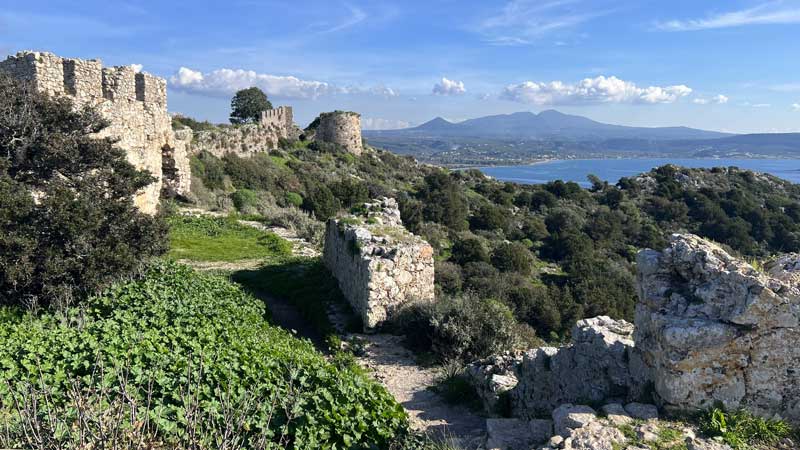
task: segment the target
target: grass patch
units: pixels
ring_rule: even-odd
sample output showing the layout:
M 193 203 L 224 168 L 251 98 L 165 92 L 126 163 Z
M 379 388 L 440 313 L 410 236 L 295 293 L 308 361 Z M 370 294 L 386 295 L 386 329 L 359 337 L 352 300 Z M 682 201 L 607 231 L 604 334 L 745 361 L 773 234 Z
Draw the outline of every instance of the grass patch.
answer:
M 699 418 L 700 431 L 707 435 L 714 437 L 719 436 L 729 445 L 737 450 L 743 450 L 755 445 L 774 445 L 783 439 L 791 436 L 795 432 L 785 421 L 766 419 L 757 417 L 748 412 L 743 410 L 732 412 L 728 412 L 720 408 L 713 408 Z
M 230 276 L 233 281 L 252 291 L 259 291 L 277 296 L 289 300 L 322 336 L 328 336 L 334 332 L 327 313 L 328 305 L 335 302 L 345 306 L 347 303 L 340 291 L 337 282 L 319 258 L 289 258 L 281 261 L 269 264 L 256 270 L 246 270 L 235 272 Z M 356 330 L 360 328 L 359 324 L 354 324 L 350 327 Z
M 228 262 L 248 259 L 275 258 L 285 257 L 291 254 L 292 247 L 291 243 L 270 232 L 265 232 L 252 227 L 240 224 L 233 218 L 209 217 L 182 215 L 168 217 L 170 245 L 169 257 L 176 259 L 184 259 L 196 261 L 223 261 Z

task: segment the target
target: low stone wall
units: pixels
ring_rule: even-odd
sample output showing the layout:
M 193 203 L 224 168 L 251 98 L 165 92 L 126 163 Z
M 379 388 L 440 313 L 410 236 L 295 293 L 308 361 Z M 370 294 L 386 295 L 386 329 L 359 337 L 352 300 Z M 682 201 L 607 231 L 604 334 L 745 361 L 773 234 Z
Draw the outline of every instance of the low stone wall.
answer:
M 330 220 L 327 224 L 324 253 L 324 262 L 337 280 L 342 293 L 362 319 L 365 329 L 372 329 L 379 325 L 401 306 L 410 301 L 432 301 L 434 297 L 434 264 L 432 247 L 421 238 L 410 233 L 402 225 L 396 200 L 384 198 L 376 202 L 365 204 L 366 214 Z
M 572 344 L 561 347 L 544 347 L 533 349 L 512 359 L 494 357 L 488 360 L 475 363 L 468 367 L 468 373 L 479 394 L 487 411 L 495 414 L 508 413 L 502 409 L 508 408 L 515 417 L 532 418 L 547 415 L 556 407 L 565 403 L 595 403 L 607 401 L 628 402 L 641 399 L 645 391 L 646 383 L 642 364 L 633 344 L 633 325 L 623 320 L 617 321 L 604 316 L 578 321 L 572 332 Z
M 638 281 L 640 301 L 637 305 L 635 339 L 650 370 L 659 402 L 671 409 L 706 409 L 718 401 L 731 409 L 745 408 L 756 414 L 769 417 L 776 415 L 800 424 L 800 344 L 800 255 L 786 255 L 766 265 L 766 272 L 758 271 L 745 262 L 733 257 L 717 245 L 693 235 L 673 235 L 669 247 L 663 252 L 648 250 L 641 252 L 638 259 Z

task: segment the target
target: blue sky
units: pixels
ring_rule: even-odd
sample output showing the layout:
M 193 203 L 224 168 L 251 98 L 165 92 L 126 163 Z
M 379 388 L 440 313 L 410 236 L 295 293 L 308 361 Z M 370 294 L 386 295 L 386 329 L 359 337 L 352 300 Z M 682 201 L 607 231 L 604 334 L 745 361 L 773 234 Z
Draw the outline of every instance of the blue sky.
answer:
M 531 0 L 492 1 L 238 0 L 225 1 L 0 0 L 0 53 L 7 54 L 26 49 L 51 51 L 62 56 L 102 59 L 106 65 L 141 64 L 146 71 L 169 79 L 169 110 L 203 119 L 226 121 L 231 93 L 253 84 L 264 88 L 276 105 L 293 105 L 297 121 L 304 125 L 321 111 L 347 109 L 362 112 L 365 128 L 388 128 L 421 123 L 436 116 L 459 120 L 491 114 L 556 109 L 606 122 L 644 126 L 680 125 L 736 132 L 800 131 L 800 0 L 767 1 Z

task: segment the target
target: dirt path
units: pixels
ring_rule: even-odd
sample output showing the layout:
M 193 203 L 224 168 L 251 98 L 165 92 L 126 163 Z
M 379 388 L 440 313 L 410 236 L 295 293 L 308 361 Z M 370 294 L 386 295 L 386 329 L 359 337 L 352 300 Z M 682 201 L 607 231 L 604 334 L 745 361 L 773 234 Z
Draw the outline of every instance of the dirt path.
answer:
M 357 359 L 361 365 L 373 372 L 374 377 L 382 383 L 409 414 L 411 425 L 415 430 L 425 432 L 433 436 L 447 438 L 457 442 L 465 450 L 476 449 L 482 445 L 485 434 L 485 418 L 461 405 L 453 405 L 446 403 L 444 399 L 428 388 L 436 384 L 437 369 L 423 368 L 418 365 L 412 352 L 403 347 L 399 336 L 385 335 L 359 335 L 354 335 L 364 340 L 367 344 L 364 356 Z

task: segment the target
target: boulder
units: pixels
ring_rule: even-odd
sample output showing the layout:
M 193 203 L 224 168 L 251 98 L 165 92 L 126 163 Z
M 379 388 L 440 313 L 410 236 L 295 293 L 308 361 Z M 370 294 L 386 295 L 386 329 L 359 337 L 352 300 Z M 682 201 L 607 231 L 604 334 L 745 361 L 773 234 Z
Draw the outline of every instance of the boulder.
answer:
M 636 419 L 645 420 L 658 419 L 659 416 L 657 406 L 650 404 L 645 404 L 633 402 L 625 405 L 624 409 L 631 417 Z
M 677 234 L 672 236 L 669 247 L 662 252 L 643 250 L 638 256 L 638 279 L 639 301 L 637 305 L 635 340 L 652 379 L 659 402 L 671 410 L 691 410 L 706 409 L 719 402 L 729 409 L 745 408 L 758 415 L 784 418 L 800 424 L 800 370 L 796 367 L 800 358 L 800 346 L 785 343 L 800 342 L 800 287 L 798 283 L 799 257 L 787 255 L 765 265 L 766 272 L 758 271 L 746 262 L 732 256 L 718 245 L 693 235 Z
M 555 409 L 552 413 L 554 428 L 556 434 L 565 437 L 570 435 L 571 430 L 581 428 L 597 419 L 595 410 L 588 406 L 582 405 L 564 404 Z
M 621 431 L 614 427 L 605 425 L 599 422 L 591 422 L 586 426 L 573 430 L 568 437 L 564 439 L 563 450 L 618 450 L 626 442 L 626 438 Z
M 487 440 L 485 446 L 487 450 L 528 450 L 548 440 L 552 435 L 553 425 L 552 421 L 546 420 L 536 420 L 528 421 L 511 418 L 492 418 L 486 420 Z
M 612 403 L 603 406 L 601 410 L 608 420 L 613 424 L 617 426 L 627 424 L 633 422 L 634 419 L 628 413 L 621 404 L 616 403 Z

